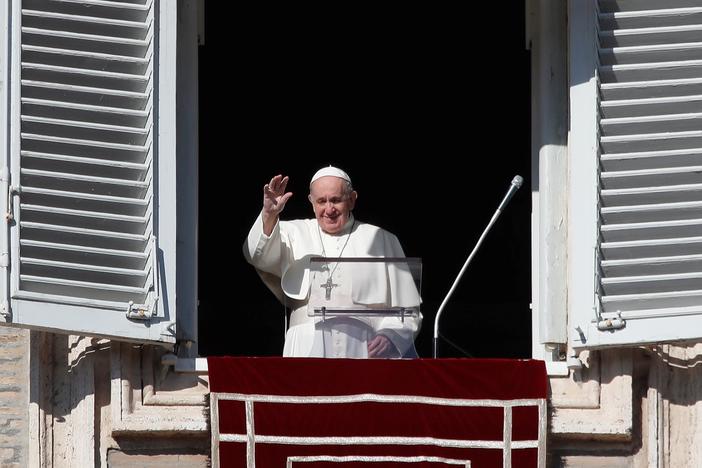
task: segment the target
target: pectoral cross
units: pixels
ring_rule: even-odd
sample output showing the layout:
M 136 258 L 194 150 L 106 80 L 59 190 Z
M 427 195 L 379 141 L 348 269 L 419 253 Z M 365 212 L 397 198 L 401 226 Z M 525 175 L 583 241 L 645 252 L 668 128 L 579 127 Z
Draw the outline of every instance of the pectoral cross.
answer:
M 326 283 L 320 285 L 320 287 L 325 289 L 325 299 L 330 301 L 332 289 L 339 286 L 339 285 L 332 282 L 332 278 L 331 276 L 327 279 Z

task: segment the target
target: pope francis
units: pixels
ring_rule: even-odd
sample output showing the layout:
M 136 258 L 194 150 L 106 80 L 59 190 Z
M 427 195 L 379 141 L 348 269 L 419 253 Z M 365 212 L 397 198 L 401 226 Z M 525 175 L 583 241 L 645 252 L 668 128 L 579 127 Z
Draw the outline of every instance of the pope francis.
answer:
M 347 319 L 335 319 L 332 326 L 326 326 L 307 311 L 310 298 L 310 259 L 317 257 L 340 259 L 346 257 L 404 257 L 404 253 L 396 236 L 379 227 L 356 220 L 352 213 L 358 196 L 347 173 L 331 165 L 317 171 L 311 179 L 309 198 L 316 219 L 284 221 L 278 217 L 293 194 L 285 191 L 290 178 L 280 175 L 275 176 L 263 188 L 263 208 L 250 230 L 243 248 L 245 256 L 279 300 L 292 310 L 282 355 L 296 357 L 401 357 L 414 352 L 413 342 L 421 324 L 421 314 L 401 319 L 395 316 L 380 316 L 362 321 Z M 387 302 L 419 303 L 418 293 L 413 284 L 407 287 L 407 275 L 391 273 L 390 279 L 371 276 L 372 280 L 385 287 L 365 287 L 355 294 L 354 300 L 361 304 L 378 303 L 378 294 L 387 295 Z M 330 264 L 326 272 L 328 276 L 327 296 L 331 295 L 334 287 L 344 282 L 344 271 L 348 280 L 349 272 L 344 263 L 337 261 Z

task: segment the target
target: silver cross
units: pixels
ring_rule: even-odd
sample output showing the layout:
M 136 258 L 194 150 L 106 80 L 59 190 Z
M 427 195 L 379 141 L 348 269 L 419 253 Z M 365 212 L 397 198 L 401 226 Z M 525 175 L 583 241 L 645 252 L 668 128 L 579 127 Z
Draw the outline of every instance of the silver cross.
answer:
M 333 288 L 339 286 L 339 285 L 332 282 L 332 280 L 331 275 L 324 284 L 320 285 L 320 287 L 325 289 L 325 299 L 329 301 L 331 297 L 331 293 Z

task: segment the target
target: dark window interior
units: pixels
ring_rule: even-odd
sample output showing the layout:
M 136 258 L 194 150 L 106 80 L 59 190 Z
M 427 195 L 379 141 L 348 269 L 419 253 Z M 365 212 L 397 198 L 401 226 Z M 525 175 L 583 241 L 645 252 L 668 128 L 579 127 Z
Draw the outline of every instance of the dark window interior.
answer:
M 443 342 L 441 356 L 529 357 L 531 353 L 530 274 L 530 68 L 524 37 L 524 5 L 519 2 L 487 2 L 456 6 L 422 4 L 421 8 L 336 5 L 331 7 L 281 6 L 242 7 L 236 2 L 206 2 L 205 44 L 200 47 L 199 348 L 201 355 L 280 355 L 283 346 L 283 310 L 243 258 L 240 247 L 261 206 L 262 186 L 276 173 L 288 174 L 294 195 L 282 216 L 287 219 L 313 216 L 307 197 L 310 176 L 320 167 L 331 163 L 348 171 L 359 194 L 355 215 L 360 220 L 381 226 L 398 235 L 407 256 L 423 257 L 424 324 L 416 345 L 421 357 L 430 357 L 434 314 L 516 173 L 524 176 L 526 182 L 496 224 L 463 279 L 442 317 L 441 331 L 463 351 Z

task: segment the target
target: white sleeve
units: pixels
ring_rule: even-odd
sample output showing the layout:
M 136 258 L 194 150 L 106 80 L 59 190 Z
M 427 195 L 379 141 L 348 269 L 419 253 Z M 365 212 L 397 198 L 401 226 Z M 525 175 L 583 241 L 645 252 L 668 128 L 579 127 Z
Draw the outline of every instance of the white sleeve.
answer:
M 263 225 L 262 214 L 259 215 L 251 228 L 243 247 L 244 255 L 248 262 L 259 270 L 278 276 L 282 276 L 282 242 L 280 230 L 280 221 L 277 221 L 270 236 L 266 235 L 263 231 Z

